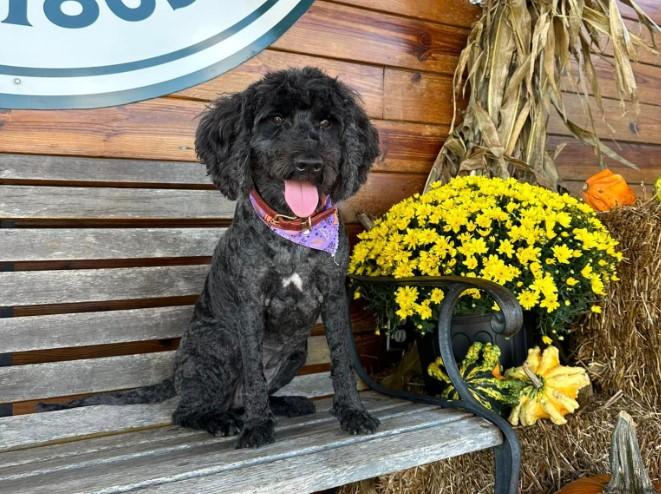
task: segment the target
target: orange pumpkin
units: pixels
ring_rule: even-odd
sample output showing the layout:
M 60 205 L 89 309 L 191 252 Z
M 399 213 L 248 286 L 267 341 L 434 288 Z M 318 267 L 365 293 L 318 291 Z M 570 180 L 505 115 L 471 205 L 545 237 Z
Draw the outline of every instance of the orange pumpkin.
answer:
M 595 475 L 597 476 L 581 478 L 570 483 L 563 487 L 557 494 L 602 494 L 609 483 L 611 479 L 611 475 Z M 661 482 L 656 482 L 654 486 L 657 492 L 661 493 Z
M 604 169 L 587 179 L 583 187 L 583 200 L 598 211 L 608 211 L 616 207 L 621 206 L 634 204 L 636 200 L 636 196 L 634 192 L 621 175 L 615 174 L 610 169 Z
M 650 494 L 655 491 L 661 494 L 661 483 L 652 484 L 641 455 L 635 431 L 635 425 L 630 415 L 625 412 L 620 412 L 612 438 L 610 456 L 610 467 L 614 475 L 599 475 L 578 479 L 563 487 L 557 494 L 602 494 L 608 492 L 619 492 L 633 494 Z

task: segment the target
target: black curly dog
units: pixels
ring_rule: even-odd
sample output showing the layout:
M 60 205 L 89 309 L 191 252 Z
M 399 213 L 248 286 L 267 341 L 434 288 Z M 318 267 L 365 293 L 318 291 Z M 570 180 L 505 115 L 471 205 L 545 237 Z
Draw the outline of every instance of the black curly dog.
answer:
M 248 196 L 253 187 L 272 209 L 287 216 L 295 216 L 285 196 L 285 182 L 290 180 L 315 185 L 319 198 L 326 194 L 335 203 L 353 195 L 365 181 L 368 170 L 378 154 L 378 135 L 350 88 L 312 67 L 271 73 L 239 93 L 219 98 L 203 116 L 196 135 L 196 150 L 214 183 L 227 198 L 237 200 L 234 221 L 218 243 L 202 293 L 194 309 L 194 316 L 176 354 L 174 377 L 156 385 L 120 392 L 103 394 L 62 405 L 43 405 L 42 410 L 97 404 L 154 403 L 178 395 L 179 401 L 172 420 L 177 424 L 222 435 L 240 434 L 237 447 L 257 447 L 274 441 L 274 415 L 296 416 L 315 412 L 313 401 L 301 396 L 272 396 L 276 391 L 290 382 L 305 363 L 310 330 L 320 314 L 324 323 L 332 361 L 332 378 L 335 392 L 332 412 L 338 419 L 343 430 L 353 434 L 374 432 L 380 422 L 366 411 L 357 392 L 346 345 L 350 322 L 345 286 L 349 247 L 344 227 L 340 227 L 340 243 L 335 256 L 290 242 L 271 231 L 256 213 Z

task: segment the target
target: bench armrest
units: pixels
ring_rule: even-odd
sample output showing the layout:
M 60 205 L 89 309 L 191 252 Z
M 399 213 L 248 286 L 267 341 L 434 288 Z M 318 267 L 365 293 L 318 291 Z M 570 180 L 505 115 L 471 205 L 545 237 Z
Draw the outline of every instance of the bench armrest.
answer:
M 503 435 L 503 444 L 495 449 L 496 457 L 496 474 L 495 493 L 500 494 L 513 494 L 517 492 L 520 467 L 520 446 L 515 433 L 507 421 L 482 405 L 473 397 L 461 375 L 453 354 L 451 324 L 456 306 L 462 293 L 468 289 L 475 288 L 482 290 L 489 294 L 501 309 L 492 316 L 491 325 L 494 331 L 505 336 L 512 336 L 521 329 L 523 321 L 522 309 L 514 295 L 506 288 L 493 282 L 481 279 L 452 276 L 442 277 L 412 277 L 404 278 L 353 276 L 349 275 L 349 279 L 361 283 L 373 283 L 406 286 L 436 287 L 445 289 L 445 296 L 441 304 L 438 316 L 438 335 L 440 352 L 448 376 L 460 397 L 460 401 L 449 401 L 436 397 L 415 394 L 404 391 L 390 389 L 374 381 L 364 369 L 356 351 L 352 333 L 347 336 L 350 341 L 349 347 L 353 360 L 352 365 L 357 375 L 373 390 L 397 398 L 466 410 L 486 419 L 500 429 Z

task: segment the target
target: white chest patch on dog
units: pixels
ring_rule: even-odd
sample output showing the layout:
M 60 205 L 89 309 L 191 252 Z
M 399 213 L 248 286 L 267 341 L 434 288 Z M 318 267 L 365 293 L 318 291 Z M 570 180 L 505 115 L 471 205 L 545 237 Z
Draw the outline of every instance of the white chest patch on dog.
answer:
M 302 291 L 303 283 L 302 279 L 298 273 L 293 273 L 292 275 L 286 278 L 283 278 L 282 283 L 283 287 L 285 288 L 292 284 L 300 291 Z

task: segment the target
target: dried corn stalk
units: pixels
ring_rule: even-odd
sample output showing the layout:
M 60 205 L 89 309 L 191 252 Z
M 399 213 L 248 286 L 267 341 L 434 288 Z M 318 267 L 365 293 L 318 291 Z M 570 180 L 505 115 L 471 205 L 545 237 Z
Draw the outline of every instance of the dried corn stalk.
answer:
M 603 110 L 597 77 L 592 62 L 592 56 L 603 56 L 604 40 L 611 42 L 614 58 L 603 58 L 613 64 L 620 101 L 630 101 L 634 118 L 638 113 L 637 87 L 631 64 L 638 48 L 645 48 L 657 54 L 656 46 L 649 46 L 639 37 L 629 31 L 621 16 L 615 0 L 482 0 L 483 12 L 481 18 L 474 24 L 454 75 L 454 92 L 455 112 L 449 136 L 432 167 L 425 189 L 435 180 L 447 181 L 458 174 L 474 172 L 491 176 L 514 177 L 557 189 L 558 177 L 554 161 L 561 148 L 551 155 L 547 150 L 547 125 L 551 111 L 557 111 L 569 130 L 576 138 L 593 146 L 602 164 L 604 155 L 614 158 L 631 167 L 637 167 L 602 143 L 597 135 L 590 106 L 590 92 L 599 109 Z M 581 100 L 590 125 L 585 129 L 569 119 L 565 110 L 560 84 L 562 76 L 568 77 Z M 635 11 L 641 24 L 654 36 L 661 28 L 632 0 L 621 0 Z M 462 123 L 455 125 L 457 100 L 464 95 L 469 86 L 470 95 Z M 572 63 L 578 67 L 578 77 L 572 77 Z

